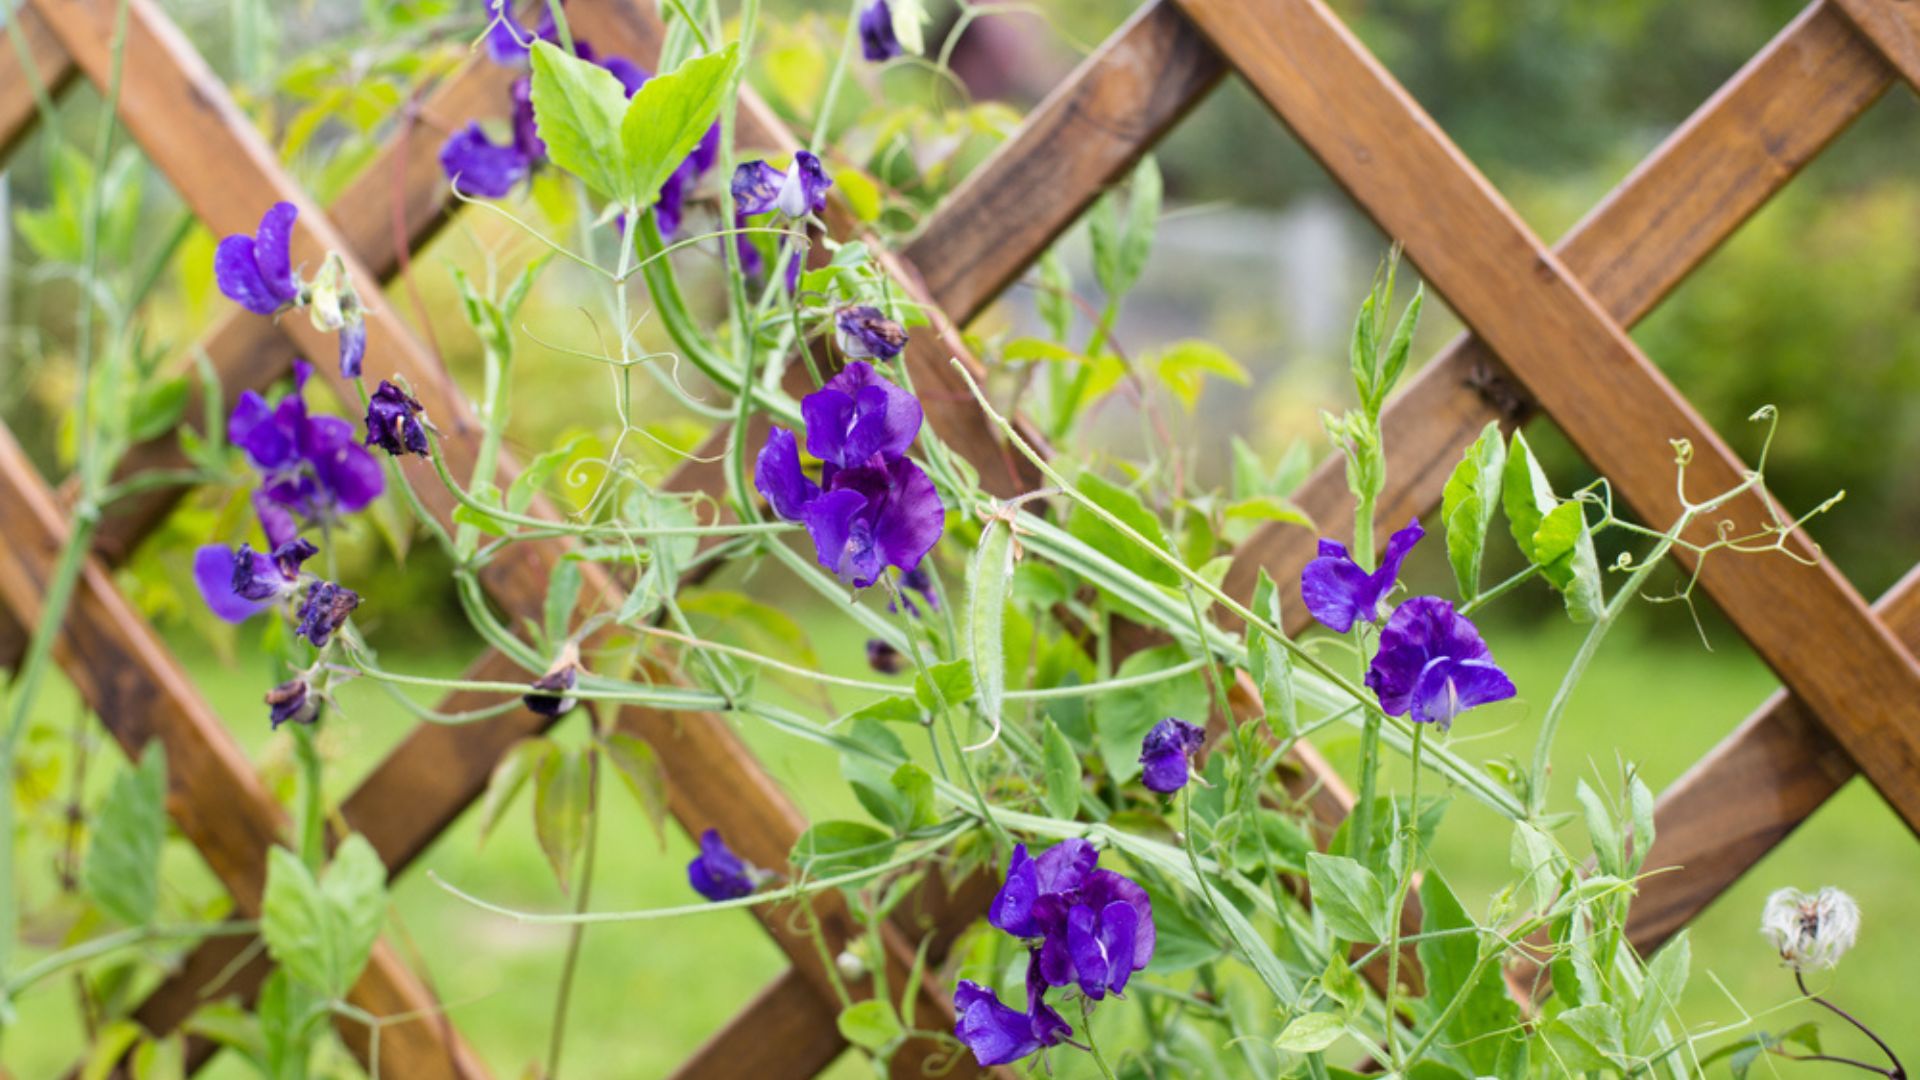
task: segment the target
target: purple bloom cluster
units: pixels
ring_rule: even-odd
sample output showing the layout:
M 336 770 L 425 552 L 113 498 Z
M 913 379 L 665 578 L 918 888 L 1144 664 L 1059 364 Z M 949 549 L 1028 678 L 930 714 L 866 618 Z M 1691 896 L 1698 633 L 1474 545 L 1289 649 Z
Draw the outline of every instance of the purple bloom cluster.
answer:
M 1393 610 L 1381 632 L 1379 646 L 1365 679 L 1388 715 L 1410 715 L 1415 722 L 1436 723 L 1445 732 L 1458 715 L 1474 707 L 1511 698 L 1518 692 L 1508 675 L 1497 666 L 1474 624 L 1441 597 L 1412 597 Z M 1355 563 L 1344 546 L 1329 540 L 1320 541 L 1320 555 L 1303 570 L 1301 586 L 1304 602 L 1317 620 L 1339 633 L 1349 632 L 1356 621 L 1378 622 L 1380 604 L 1394 586 L 1404 559 L 1425 534 L 1416 519 L 1390 537 L 1380 569 L 1370 574 Z
M 537 131 L 531 99 L 531 76 L 522 76 L 511 86 L 511 137 L 504 143 L 495 143 L 475 121 L 449 138 L 439 154 L 443 171 L 462 191 L 488 198 L 504 198 L 546 159 L 546 148 Z M 654 208 L 661 234 L 671 238 L 679 233 L 687 195 L 714 166 L 718 157 L 719 124 L 715 124 L 663 185 Z M 504 67 L 525 66 L 531 43 L 538 39 L 558 44 L 558 31 L 549 9 L 536 29 L 530 29 L 513 17 L 504 0 L 485 0 L 488 13 L 494 20 L 485 39 L 489 58 Z M 576 39 L 574 49 L 579 58 L 596 63 L 619 79 L 629 99 L 651 78 L 650 73 L 622 56 L 598 57 L 591 44 Z
M 755 484 L 780 518 L 805 524 L 814 542 L 820 564 L 856 587 L 871 586 L 889 564 L 906 574 L 915 570 L 943 533 L 945 509 L 929 477 L 904 454 L 917 435 L 923 416 L 920 404 L 911 394 L 881 377 L 866 363 L 854 362 L 802 402 L 808 452 L 823 462 L 819 484 L 802 472 L 795 435 L 784 429 L 774 428 L 756 461 Z
M 366 348 L 365 314 L 339 255 L 331 255 L 313 283 L 303 283 L 292 267 L 290 248 L 299 208 L 289 202 L 277 202 L 266 211 L 255 233 L 225 236 L 217 247 L 214 260 L 215 280 L 222 293 L 254 314 L 276 316 L 290 308 L 311 305 L 316 328 L 338 333 L 340 370 L 344 378 L 358 377 Z
M 1022 844 L 1016 847 L 1006 878 L 989 911 L 989 923 L 1031 945 L 1026 987 L 1029 1007 L 1023 1012 L 1001 1003 L 989 989 L 962 979 L 954 995 L 960 1016 L 954 1032 L 984 1067 L 1007 1063 L 1067 1040 L 1073 1029 L 1042 999 L 1049 988 L 1075 985 L 1086 998 L 1096 1001 L 1123 992 L 1132 973 L 1145 967 L 1153 955 L 1156 939 L 1150 900 L 1143 887 L 1118 873 L 1098 868 L 1098 851 L 1085 839 L 1068 839 L 1033 859 Z
M 1175 792 L 1185 786 L 1189 778 L 1189 758 L 1205 745 L 1205 731 L 1201 727 L 1173 717 L 1167 717 L 1153 727 L 1143 740 L 1140 762 L 1143 767 L 1143 783 L 1148 789 L 1165 794 Z
M 716 830 L 706 829 L 700 837 L 700 852 L 689 864 L 687 869 L 690 886 L 708 901 L 720 901 L 740 898 L 752 894 L 758 886 L 759 872 L 730 850 Z

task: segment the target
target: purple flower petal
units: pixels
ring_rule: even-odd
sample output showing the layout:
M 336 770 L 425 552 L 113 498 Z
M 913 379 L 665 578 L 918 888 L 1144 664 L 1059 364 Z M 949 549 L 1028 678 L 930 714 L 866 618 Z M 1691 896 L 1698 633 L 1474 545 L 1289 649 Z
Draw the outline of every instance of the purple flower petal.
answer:
M 614 75 L 624 88 L 627 97 L 632 98 L 651 77 L 650 73 L 626 58 L 617 56 L 611 56 L 600 62 L 600 66 Z
M 806 507 L 820 495 L 820 487 L 806 476 L 800 466 L 796 439 L 792 432 L 776 427 L 769 432 L 768 440 L 756 459 L 755 486 L 768 500 L 777 516 L 789 521 L 803 521 Z
M 484 41 L 490 60 L 499 65 L 509 67 L 519 66 L 527 62 L 530 46 L 536 36 L 514 16 L 507 0 L 486 0 L 487 15 L 494 20 L 489 27 Z
M 503 145 L 494 144 L 475 121 L 450 137 L 440 150 L 439 159 L 444 173 L 460 192 L 487 198 L 502 198 L 509 194 L 514 186 L 529 176 L 533 160 L 519 143 L 519 128 L 516 124 L 516 142 Z
M 281 201 L 269 208 L 259 225 L 254 244 L 254 256 L 263 279 L 280 303 L 291 304 L 298 298 L 299 288 L 292 271 L 290 245 L 299 210 L 292 203 Z
M 737 166 L 731 183 L 736 215 L 739 219 L 773 211 L 784 174 L 762 161 L 744 162 Z
M 387 380 L 382 380 L 370 397 L 365 422 L 366 432 L 362 446 L 378 446 L 394 457 L 409 454 L 428 456 L 429 450 L 425 428 L 420 419 L 423 410 L 420 402 Z
M 249 311 L 263 315 L 273 315 L 280 307 L 279 299 L 262 275 L 254 255 L 255 247 L 253 238 L 243 235 L 225 237 L 216 248 L 215 261 L 216 282 L 222 293 Z
M 1414 714 L 1415 720 L 1448 724 L 1461 710 L 1510 697 L 1516 692 L 1510 680 L 1490 659 L 1487 648 L 1471 621 L 1459 615 L 1448 601 L 1435 597 L 1415 597 L 1398 606 L 1382 632 L 1379 649 L 1365 679 L 1389 715 Z
M 218 544 L 203 546 L 196 550 L 194 565 L 195 580 L 205 602 L 215 615 L 226 622 L 238 624 L 265 609 L 266 605 L 248 600 L 234 592 L 233 581 L 235 576 L 236 554 L 231 548 Z
M 749 895 L 755 890 L 754 878 L 747 864 L 729 849 L 716 830 L 706 829 L 700 839 L 700 852 L 688 865 L 688 880 L 693 889 L 709 901 L 731 900 Z
M 1133 952 L 1138 916 L 1133 907 L 1124 902 L 1114 901 L 1097 909 L 1085 904 L 1077 905 L 1068 913 L 1067 926 L 1068 949 L 1073 961 L 1076 980 L 1085 996 L 1100 1001 L 1109 992 L 1120 992 L 1134 969 Z
M 859 16 L 858 26 L 864 58 L 871 62 L 883 62 L 904 54 L 904 49 L 894 32 L 891 14 L 887 0 L 874 0 Z
M 954 1007 L 958 1016 L 954 1030 L 955 1037 L 968 1047 L 982 1067 L 1002 1065 L 1021 1059 L 1037 1051 L 1041 1044 L 1033 1029 L 1034 1024 L 1028 1015 L 1004 1004 L 986 987 L 964 979 L 959 981 L 953 996 Z
M 849 542 L 853 538 L 856 521 L 868 510 L 868 498 L 857 490 L 845 489 L 826 493 L 806 504 L 802 516 L 816 547 L 817 560 L 825 568 L 839 576 L 847 562 Z M 871 580 L 863 583 L 854 582 L 858 588 L 873 584 Z M 864 535 L 870 540 L 872 535 L 870 525 Z
M 887 467 L 893 481 L 891 497 L 878 516 L 874 528 L 879 550 L 885 563 L 904 571 L 914 570 L 940 538 L 944 528 L 945 509 L 932 482 L 922 470 L 908 459 L 898 458 Z
M 350 512 L 363 509 L 384 491 L 384 474 L 377 460 L 358 443 L 352 425 L 340 418 L 323 416 L 310 419 L 302 433 L 301 454 L 313 467 L 318 482 L 328 492 L 339 509 Z
M 1442 731 L 1447 730 L 1456 716 L 1474 707 L 1514 697 L 1517 691 L 1510 678 L 1493 663 L 1482 660 L 1459 661 L 1445 656 L 1429 661 L 1416 681 L 1411 700 L 1410 715 L 1416 722 L 1436 722 Z
M 1205 741 L 1204 729 L 1173 717 L 1169 717 L 1156 724 L 1143 740 L 1141 758 L 1144 784 L 1151 790 L 1162 793 L 1171 793 L 1185 786 L 1189 778 L 1189 756 L 1201 748 Z
M 1355 621 L 1376 622 L 1379 617 L 1379 605 L 1393 589 L 1405 557 L 1425 534 L 1416 518 L 1390 537 L 1380 568 L 1370 574 L 1355 562 L 1344 545 L 1323 538 L 1319 545 L 1319 555 L 1302 572 L 1302 595 L 1311 615 L 1337 633 L 1347 633 Z
M 1013 936 L 1023 938 L 1037 936 L 1032 920 L 1033 905 L 1039 894 L 1036 865 L 1024 844 L 1017 844 L 1001 888 L 990 905 L 988 916 L 990 924 Z
M 360 376 L 367 343 L 366 323 L 363 316 L 356 311 L 345 323 L 338 332 L 340 372 L 343 378 L 356 378 Z

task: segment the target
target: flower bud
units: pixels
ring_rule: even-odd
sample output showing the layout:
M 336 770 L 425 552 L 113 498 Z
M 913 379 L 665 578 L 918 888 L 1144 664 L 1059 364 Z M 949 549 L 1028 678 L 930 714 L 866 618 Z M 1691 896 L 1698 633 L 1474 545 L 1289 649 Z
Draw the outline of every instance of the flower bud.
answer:
M 287 722 L 310 724 L 317 718 L 319 706 L 317 699 L 311 694 L 309 685 L 304 679 L 296 678 L 275 687 L 266 694 L 264 700 L 271 707 L 270 720 L 274 729 Z
M 835 965 L 842 978 L 848 981 L 856 981 L 864 979 L 869 974 L 865 960 L 851 948 L 838 954 L 835 959 Z
M 886 641 L 879 639 L 869 639 L 866 644 L 866 655 L 870 668 L 876 672 L 885 675 L 896 675 L 903 671 L 905 666 L 904 658 L 898 650 Z
M 1859 906 L 1848 894 L 1834 887 L 1826 887 L 1811 896 L 1792 888 L 1779 889 L 1769 896 L 1763 910 L 1761 931 L 1773 944 L 1784 962 L 1798 971 L 1830 969 L 1855 944 L 1860 918 Z
M 547 672 L 532 684 L 534 691 L 546 691 L 550 693 L 528 693 L 523 699 L 527 709 L 550 718 L 559 718 L 577 706 L 577 700 L 565 693 L 574 689 L 578 683 L 579 655 L 577 644 L 568 642 Z

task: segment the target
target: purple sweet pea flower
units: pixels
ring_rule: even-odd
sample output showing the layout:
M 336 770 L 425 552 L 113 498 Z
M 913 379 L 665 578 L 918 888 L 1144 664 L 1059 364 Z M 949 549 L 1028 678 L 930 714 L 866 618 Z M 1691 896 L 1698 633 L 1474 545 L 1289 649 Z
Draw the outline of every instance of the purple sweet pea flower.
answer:
M 233 583 L 238 569 L 236 552 L 226 545 L 212 544 L 197 548 L 194 564 L 195 581 L 207 606 L 218 618 L 230 623 L 240 623 L 265 609 L 266 604 L 249 600 L 235 592 Z M 271 563 L 267 556 L 248 551 L 249 562 L 255 565 L 265 564 L 268 573 L 272 573 Z
M 353 590 L 329 581 L 317 580 L 309 587 L 306 598 L 299 611 L 295 635 L 306 639 L 318 649 L 325 646 L 360 602 L 360 597 Z
M 217 247 L 215 257 L 216 282 L 223 294 L 255 314 L 272 315 L 299 301 L 300 287 L 291 267 L 290 243 L 298 211 L 292 203 L 278 202 L 268 209 L 254 235 L 237 234 L 224 238 Z
M 1205 744 L 1205 732 L 1203 728 L 1173 717 L 1167 717 L 1157 724 L 1143 740 L 1140 761 L 1143 767 L 1143 783 L 1151 790 L 1165 794 L 1174 792 L 1185 786 L 1189 778 L 1189 758 Z
M 747 864 L 728 848 L 716 830 L 708 829 L 700 837 L 700 853 L 688 864 L 688 878 L 693 889 L 709 901 L 730 900 L 750 895 L 756 888 L 755 873 Z
M 916 436 L 923 420 L 922 406 L 912 394 L 878 375 L 868 363 L 855 361 L 802 400 L 801 411 L 806 427 L 807 451 L 813 456 L 843 469 L 866 465 L 875 454 L 891 458 L 903 455 Z
M 266 602 L 291 594 L 298 586 L 301 565 L 318 551 L 317 547 L 306 539 L 297 537 L 278 546 L 269 557 L 255 552 L 249 545 L 243 544 L 234 559 L 230 585 L 233 592 L 248 601 Z
M 809 151 L 801 150 L 796 152 L 788 170 L 783 173 L 763 161 L 744 162 L 737 167 L 732 182 L 736 216 L 742 218 L 775 211 L 792 220 L 825 210 L 827 192 L 833 182 L 825 173 L 819 158 Z
M 1115 872 L 1097 868 L 1098 852 L 1085 839 L 1068 839 L 1033 859 L 1022 845 L 1017 845 L 1002 887 L 987 913 L 990 924 L 1016 937 L 1039 941 L 1030 978 L 1057 987 L 1077 982 L 1088 997 L 1096 999 L 1123 990 L 1132 972 L 1143 969 L 1152 957 L 1157 941 L 1149 897 L 1140 885 Z
M 1069 909 L 1067 921 L 1067 940 L 1077 982 L 1088 998 L 1099 1001 L 1109 992 L 1120 994 L 1136 967 L 1133 958 L 1139 914 L 1128 902 L 1116 900 L 1098 909 L 1082 904 Z
M 516 185 L 529 177 L 535 159 L 519 145 L 519 140 L 504 145 L 492 143 L 478 122 L 472 122 L 449 138 L 440 151 L 439 158 L 444 173 L 462 193 L 488 198 L 502 198 L 509 194 Z
M 899 324 L 889 319 L 877 308 L 862 305 L 842 308 L 835 317 L 836 339 L 843 354 L 853 360 L 876 359 L 891 359 L 903 350 L 907 342 L 907 333 Z
M 780 518 L 806 524 L 821 564 L 858 588 L 872 585 L 889 564 L 905 572 L 913 571 L 938 540 L 944 526 L 944 507 L 929 477 L 903 455 L 922 423 L 921 407 L 912 395 L 878 377 L 867 364 L 855 363 L 801 402 L 809 452 L 823 460 L 822 482 L 817 484 L 802 472 L 795 435 L 776 427 L 756 460 L 755 483 Z
M 1022 1012 L 1002 1003 L 990 989 L 968 980 L 960 980 L 952 994 L 957 1017 L 954 1033 L 957 1039 L 969 1048 L 980 1066 L 989 1067 L 1010 1063 L 1065 1040 L 1073 1031 L 1058 1013 L 1038 1000 L 1031 971 L 1029 979 L 1030 1012 Z
M 905 50 L 895 35 L 891 14 L 887 0 L 875 0 L 861 12 L 858 23 L 864 58 L 871 62 L 883 62 L 902 55 Z
M 1444 732 L 1459 714 L 1474 707 L 1511 698 L 1518 692 L 1509 677 L 1496 665 L 1473 623 L 1457 613 L 1451 603 L 1436 597 L 1415 597 L 1397 607 L 1381 634 L 1380 646 L 1365 679 L 1388 715 L 1410 715 L 1414 721 L 1437 723 Z
M 1355 621 L 1378 622 L 1378 606 L 1396 583 L 1403 560 L 1424 535 L 1423 526 L 1415 519 L 1390 537 L 1379 569 L 1370 574 L 1355 563 L 1344 544 L 1324 539 L 1319 542 L 1319 557 L 1311 561 L 1303 571 L 1301 585 L 1303 599 L 1310 613 L 1320 622 L 1339 634 L 1348 632 Z
M 318 700 L 311 694 L 309 684 L 303 679 L 294 679 L 275 687 L 266 694 L 264 700 L 270 707 L 270 725 L 275 730 L 284 723 L 312 724 L 317 719 L 319 708 Z
M 382 380 L 370 398 L 365 421 L 366 432 L 363 446 L 378 446 L 396 457 L 407 453 L 430 456 L 425 427 L 422 420 L 423 408 L 419 401 L 387 380 Z
M 301 394 L 312 367 L 297 361 L 295 369 L 295 389 L 271 407 L 256 391 L 243 392 L 228 421 L 228 440 L 245 451 L 263 478 L 263 488 L 254 501 L 274 546 L 291 536 L 291 523 L 274 520 L 292 512 L 313 521 L 364 508 L 384 491 L 384 476 L 377 461 L 357 442 L 352 424 L 333 416 L 310 417 Z

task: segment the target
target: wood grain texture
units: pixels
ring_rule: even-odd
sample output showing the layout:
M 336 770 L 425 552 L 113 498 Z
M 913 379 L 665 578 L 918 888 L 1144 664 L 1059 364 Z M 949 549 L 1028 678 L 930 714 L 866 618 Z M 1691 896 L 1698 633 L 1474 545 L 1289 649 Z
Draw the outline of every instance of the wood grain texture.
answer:
M 1920 6 L 1909 0 L 1834 0 L 1838 6 L 1911 86 L 1920 91 Z
M 1390 234 L 1404 242 L 1408 256 L 1645 521 L 1671 522 L 1680 512 L 1669 439 L 1688 438 L 1695 452 L 1686 478 L 1696 498 L 1737 486 L 1747 470 L 1732 449 L 1708 427 L 1552 252 L 1539 242 L 1463 155 L 1323 5 L 1312 0 L 1182 0 L 1183 6 L 1305 144 Z M 1920 829 L 1920 712 L 1920 668 L 1831 564 L 1745 557 L 1706 559 L 1700 581 L 1760 655 L 1839 739 L 1911 826 Z M 1749 533 L 1766 520 L 1759 499 L 1746 497 L 1716 516 Z M 1802 558 L 1818 554 L 1803 534 L 1787 541 Z M 1810 634 L 1824 642 L 1818 653 L 1801 647 Z
M 1104 191 L 1215 87 L 1226 70 L 1223 60 L 1169 0 L 1149 0 L 1030 113 L 1017 132 L 954 190 L 902 252 L 907 261 L 920 269 L 929 291 L 955 320 L 964 325 L 1007 287 Z
M 23 5 L 2 20 L 7 24 L 0 28 L 0 161 L 8 159 L 39 121 L 39 107 L 35 83 L 56 101 L 77 75 L 78 70 L 45 21 L 31 5 Z M 21 44 L 31 63 L 22 63 Z M 12 39 L 17 34 L 19 45 Z
M 1592 296 L 1624 326 L 1638 321 L 1887 89 L 1893 73 L 1825 0 L 1812 5 L 1702 106 L 1561 241 L 1558 250 L 1568 270 L 1587 282 Z M 1437 507 L 1445 480 L 1464 449 L 1490 421 L 1510 428 L 1534 415 L 1538 406 L 1479 339 L 1468 334 L 1457 338 L 1390 401 L 1384 418 L 1389 485 L 1380 503 L 1380 520 L 1392 527 Z M 1315 533 L 1277 524 L 1261 528 L 1238 549 L 1225 586 L 1235 595 L 1248 595 L 1263 566 L 1288 593 L 1283 609 L 1290 632 L 1303 630 L 1311 620 L 1297 598 L 1298 575 L 1314 554 Z M 1325 535 L 1350 541 L 1353 505 L 1339 460 L 1331 458 L 1315 470 L 1294 496 Z
M 286 819 L 216 715 L 195 692 L 186 673 L 112 583 L 107 570 L 96 560 L 88 559 L 55 648 L 55 657 L 89 708 L 101 717 L 129 758 L 138 758 L 155 740 L 166 749 L 168 770 L 168 812 L 248 918 L 259 917 L 269 850 L 282 840 Z M 9 508 L 0 517 L 0 600 L 25 624 L 40 618 L 45 586 L 69 531 L 55 500 L 10 434 L 0 427 L 0 504 Z M 371 1015 L 385 1017 L 417 1012 L 431 1019 L 397 1024 L 382 1034 L 380 1065 L 389 1075 L 478 1079 L 487 1075 L 472 1054 L 437 1017 L 434 999 L 383 944 L 348 997 Z M 342 1034 L 364 1059 L 367 1033 L 356 1025 L 342 1025 Z

